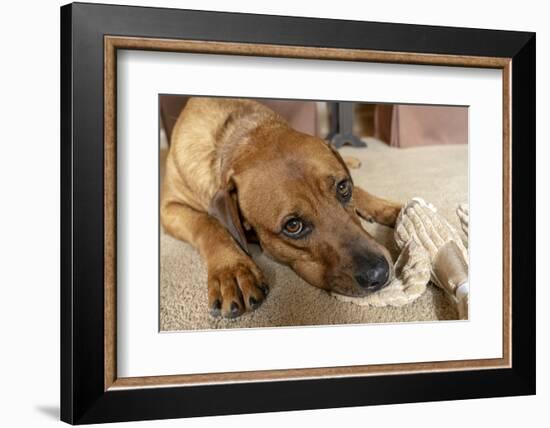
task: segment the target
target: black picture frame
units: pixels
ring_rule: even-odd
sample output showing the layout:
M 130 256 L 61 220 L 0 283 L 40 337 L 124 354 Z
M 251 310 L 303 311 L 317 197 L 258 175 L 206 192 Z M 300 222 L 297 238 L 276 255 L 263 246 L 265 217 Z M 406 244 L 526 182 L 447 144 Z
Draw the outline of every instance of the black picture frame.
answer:
M 61 7 L 61 420 L 75 424 L 341 407 L 535 394 L 535 165 L 535 33 L 244 14 L 76 3 Z M 512 59 L 512 249 L 512 368 L 336 378 L 118 390 L 104 390 L 104 241 L 104 129 L 103 68 L 105 35 L 356 49 L 434 54 L 503 57 Z

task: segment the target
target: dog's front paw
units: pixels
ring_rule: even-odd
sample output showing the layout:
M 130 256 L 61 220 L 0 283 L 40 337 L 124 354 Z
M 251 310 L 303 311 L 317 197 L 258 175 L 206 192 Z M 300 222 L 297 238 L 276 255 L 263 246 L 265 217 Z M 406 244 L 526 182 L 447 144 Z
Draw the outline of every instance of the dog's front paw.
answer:
M 210 311 L 213 316 L 222 316 L 228 318 L 235 318 L 241 315 L 248 310 L 252 311 L 259 307 L 265 299 L 269 290 L 258 267 L 251 261 L 249 262 L 238 262 L 233 265 L 209 269 L 208 278 L 208 298 Z

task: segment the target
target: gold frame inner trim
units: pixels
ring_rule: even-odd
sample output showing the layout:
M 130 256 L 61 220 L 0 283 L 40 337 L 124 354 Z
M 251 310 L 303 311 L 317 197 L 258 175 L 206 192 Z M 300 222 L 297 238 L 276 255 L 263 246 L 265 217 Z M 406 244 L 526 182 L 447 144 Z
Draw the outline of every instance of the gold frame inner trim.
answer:
M 104 227 L 104 390 L 139 388 L 246 382 L 274 381 L 321 378 L 356 377 L 361 376 L 505 368 L 511 367 L 511 209 L 511 185 L 512 181 L 511 144 L 511 58 L 506 58 L 374 51 L 364 50 L 204 41 L 178 40 L 130 37 L 104 36 Z M 503 337 L 502 358 L 371 365 L 217 373 L 118 378 L 116 364 L 116 78 L 116 53 L 118 49 L 164 51 L 192 53 L 255 56 L 390 63 L 468 67 L 501 69 L 503 81 L 503 313 L 502 333 Z

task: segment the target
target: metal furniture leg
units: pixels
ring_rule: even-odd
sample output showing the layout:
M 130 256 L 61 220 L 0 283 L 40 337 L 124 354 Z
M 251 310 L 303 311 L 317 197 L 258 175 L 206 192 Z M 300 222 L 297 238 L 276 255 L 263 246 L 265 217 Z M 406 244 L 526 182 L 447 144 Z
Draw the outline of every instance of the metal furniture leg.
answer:
M 339 148 L 347 144 L 356 147 L 367 147 L 366 143 L 353 134 L 354 104 L 353 102 L 338 102 L 336 103 L 331 103 L 331 130 L 327 138 L 335 148 Z

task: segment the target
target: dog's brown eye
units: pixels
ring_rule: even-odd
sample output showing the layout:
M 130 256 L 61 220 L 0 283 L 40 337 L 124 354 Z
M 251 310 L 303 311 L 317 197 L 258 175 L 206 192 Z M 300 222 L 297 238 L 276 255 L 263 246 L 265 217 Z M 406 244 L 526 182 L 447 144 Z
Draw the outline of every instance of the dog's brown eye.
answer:
M 313 225 L 305 220 L 299 217 L 290 217 L 284 224 L 282 228 L 281 233 L 285 235 L 290 238 L 298 240 L 304 238 L 310 234 L 313 229 Z
M 303 228 L 303 223 L 300 219 L 296 218 L 291 218 L 285 225 L 285 232 L 290 235 L 298 235 L 302 232 Z
M 346 179 L 347 180 L 343 180 L 337 184 L 337 187 L 338 195 L 341 199 L 345 201 L 349 199 L 351 196 L 352 192 L 352 188 L 351 183 L 350 181 Z

